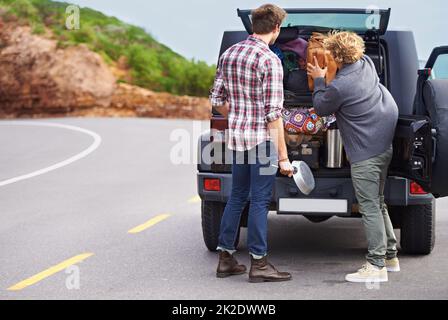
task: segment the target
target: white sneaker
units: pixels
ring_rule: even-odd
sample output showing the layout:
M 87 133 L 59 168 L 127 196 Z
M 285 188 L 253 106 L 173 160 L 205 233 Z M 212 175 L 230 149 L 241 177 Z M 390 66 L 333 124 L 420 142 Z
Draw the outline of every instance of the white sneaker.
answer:
M 385 263 L 387 271 L 390 272 L 399 272 L 400 270 L 399 259 L 396 257 L 392 259 L 386 259 Z
M 349 282 L 365 283 L 368 282 L 387 282 L 388 280 L 387 270 L 386 267 L 380 268 L 371 264 L 367 261 L 356 273 L 348 274 L 346 275 L 345 280 Z

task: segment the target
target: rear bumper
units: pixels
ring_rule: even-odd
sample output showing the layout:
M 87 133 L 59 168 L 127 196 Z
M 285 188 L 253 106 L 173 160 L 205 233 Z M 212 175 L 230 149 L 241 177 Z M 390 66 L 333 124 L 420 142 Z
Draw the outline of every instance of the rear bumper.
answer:
M 313 192 L 307 196 L 303 195 L 298 189 L 292 179 L 285 177 L 276 176 L 275 183 L 270 208 L 272 210 L 278 211 L 278 198 L 288 198 L 327 199 L 347 199 L 348 212 L 344 214 L 327 212 L 323 215 L 351 216 L 352 211 L 356 212 L 356 200 L 352 183 L 351 178 L 315 178 L 316 186 Z M 227 202 L 231 192 L 232 181 L 230 173 L 221 173 L 199 172 L 197 178 L 198 193 L 202 200 L 210 201 Z M 411 195 L 409 192 L 409 180 L 404 178 L 396 177 L 388 177 L 385 189 L 385 201 L 388 205 L 395 206 L 400 206 L 417 205 L 431 203 L 434 198 L 432 194 L 420 195 Z M 204 191 L 204 178 L 219 178 L 221 181 L 221 191 Z M 313 213 L 307 213 L 307 215 L 313 215 Z M 281 213 L 289 213 L 287 212 L 278 212 Z M 322 213 L 317 214 L 322 216 Z

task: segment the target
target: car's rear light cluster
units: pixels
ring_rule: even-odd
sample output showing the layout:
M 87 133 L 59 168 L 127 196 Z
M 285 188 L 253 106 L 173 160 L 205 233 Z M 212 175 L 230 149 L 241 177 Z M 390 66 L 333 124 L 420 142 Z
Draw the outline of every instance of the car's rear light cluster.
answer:
M 415 195 L 420 195 L 427 194 L 427 192 L 417 183 L 413 181 L 411 181 L 410 186 L 410 191 L 409 189 L 410 194 Z
M 219 178 L 205 178 L 204 181 L 204 190 L 207 191 L 221 191 L 221 182 Z
M 432 70 L 431 68 L 424 68 L 419 70 L 418 69 L 418 74 L 420 75 L 427 76 L 427 77 L 431 76 Z

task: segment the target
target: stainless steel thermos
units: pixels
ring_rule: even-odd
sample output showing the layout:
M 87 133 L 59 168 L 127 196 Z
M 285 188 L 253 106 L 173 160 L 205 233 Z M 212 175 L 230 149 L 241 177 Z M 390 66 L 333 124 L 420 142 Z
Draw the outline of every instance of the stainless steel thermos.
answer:
M 326 157 L 327 155 L 326 162 L 326 168 L 342 168 L 343 162 L 343 146 L 340 131 L 337 127 L 336 122 L 335 122 L 330 125 L 327 131 L 327 138 Z

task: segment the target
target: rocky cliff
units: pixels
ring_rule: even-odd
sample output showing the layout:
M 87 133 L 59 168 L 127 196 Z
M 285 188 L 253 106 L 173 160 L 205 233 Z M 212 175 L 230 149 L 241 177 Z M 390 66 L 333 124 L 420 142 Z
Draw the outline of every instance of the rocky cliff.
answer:
M 122 83 L 117 83 L 116 77 L 117 67 L 106 64 L 100 55 L 89 50 L 87 46 L 81 45 L 64 48 L 58 47 L 58 42 L 49 35 L 37 35 L 32 33 L 29 27 L 0 20 L 0 118 L 59 116 L 124 116 L 181 118 L 196 119 L 208 119 L 210 112 L 209 99 L 185 96 L 176 96 L 165 93 L 158 93 L 138 87 Z

